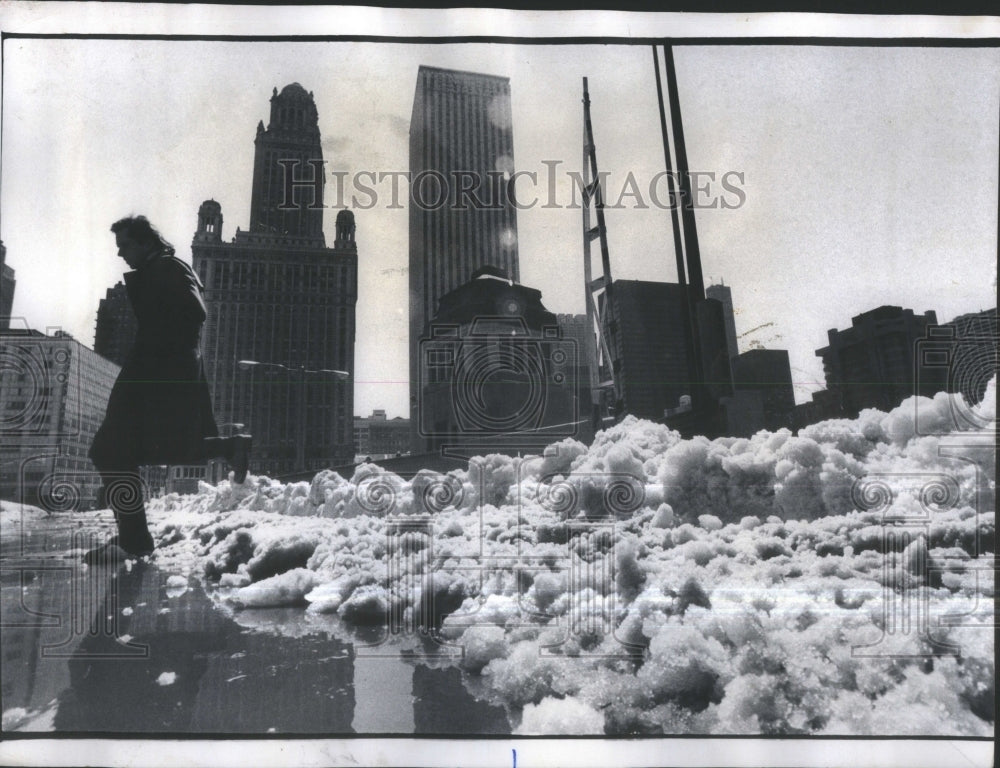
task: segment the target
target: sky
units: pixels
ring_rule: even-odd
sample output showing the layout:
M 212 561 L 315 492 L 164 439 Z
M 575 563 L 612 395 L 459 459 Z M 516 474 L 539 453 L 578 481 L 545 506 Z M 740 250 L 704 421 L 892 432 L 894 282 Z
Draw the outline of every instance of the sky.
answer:
M 539 176 L 519 181 L 520 199 L 540 201 L 517 214 L 521 283 L 538 288 L 549 311 L 584 312 L 581 211 L 571 204 L 570 172 L 580 172 L 582 153 L 582 77 L 588 77 L 598 165 L 610 174 L 606 185 L 607 223 L 613 278 L 676 280 L 670 214 L 649 196 L 649 184 L 664 167 L 651 47 L 637 44 L 580 45 L 354 42 L 253 42 L 15 38 L 4 41 L 0 234 L 18 279 L 13 314 L 37 329 L 61 328 L 91 346 L 98 302 L 123 273 L 108 226 L 130 212 L 146 214 L 188 261 L 199 204 L 210 197 L 223 205 L 223 240 L 248 227 L 254 137 L 258 120 L 268 121 L 271 90 L 297 81 L 315 96 L 327 170 L 346 173 L 345 202 L 356 214 L 359 263 L 355 391 L 356 415 L 384 407 L 390 416 L 407 415 L 407 214 L 405 181 L 394 206 L 388 180 L 350 205 L 356 174 L 405 172 L 408 167 L 408 129 L 418 66 L 429 65 L 506 76 L 511 83 L 515 169 Z M 741 351 L 755 345 L 789 350 L 797 402 L 823 386 L 822 364 L 814 351 L 826 344 L 828 329 L 849 327 L 852 316 L 884 304 L 936 311 L 939 322 L 996 305 L 1000 52 L 997 48 L 874 47 L 771 45 L 693 45 L 674 48 L 690 169 L 728 177 L 743 193 L 723 198 L 737 207 L 697 210 L 696 218 L 706 284 L 723 280 L 732 290 Z M 326 242 L 332 245 L 336 207 L 325 211 Z M 549 174 L 555 174 L 555 204 L 547 206 Z

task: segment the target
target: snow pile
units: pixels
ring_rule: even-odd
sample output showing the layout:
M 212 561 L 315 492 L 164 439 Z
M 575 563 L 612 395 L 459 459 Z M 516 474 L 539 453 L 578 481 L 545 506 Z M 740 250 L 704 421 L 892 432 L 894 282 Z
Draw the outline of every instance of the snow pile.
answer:
M 150 504 L 161 566 L 183 575 L 203 575 L 217 599 L 247 627 L 267 629 L 254 607 L 302 606 L 291 633 L 321 627 L 332 632 L 423 631 L 464 652 L 455 658 L 480 695 L 507 707 L 519 733 L 669 734 L 678 733 L 993 735 L 992 615 L 995 482 L 993 431 L 995 379 L 983 404 L 971 410 L 953 395 L 909 399 L 888 414 L 869 409 L 853 420 L 831 420 L 799 431 L 761 432 L 750 438 L 684 439 L 666 427 L 630 418 L 598 435 L 591 447 L 566 439 L 535 457 L 484 456 L 471 460 L 467 470 L 401 477 L 368 464 L 357 467 L 350 480 L 328 470 L 308 482 L 281 484 L 263 476 L 235 485 L 203 486 L 195 497 L 167 497 Z
M 0 500 L 0 528 L 5 533 L 12 533 L 20 528 L 22 522 L 31 525 L 37 524 L 40 519 L 52 519 L 51 513 L 37 507 L 12 501 Z

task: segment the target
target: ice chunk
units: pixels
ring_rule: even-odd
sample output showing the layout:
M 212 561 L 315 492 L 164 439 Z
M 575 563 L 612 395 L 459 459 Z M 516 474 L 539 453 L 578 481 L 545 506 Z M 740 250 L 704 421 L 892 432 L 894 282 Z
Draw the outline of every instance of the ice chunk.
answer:
M 301 604 L 305 602 L 305 597 L 319 582 L 317 574 L 305 568 L 297 568 L 236 590 L 227 599 L 240 607 L 249 608 L 276 607 Z
M 521 724 L 513 731 L 517 735 L 543 735 L 548 736 L 582 734 L 603 734 L 604 724 L 604 715 L 577 698 L 569 697 L 561 699 L 547 697 L 536 705 L 531 703 L 524 707 Z

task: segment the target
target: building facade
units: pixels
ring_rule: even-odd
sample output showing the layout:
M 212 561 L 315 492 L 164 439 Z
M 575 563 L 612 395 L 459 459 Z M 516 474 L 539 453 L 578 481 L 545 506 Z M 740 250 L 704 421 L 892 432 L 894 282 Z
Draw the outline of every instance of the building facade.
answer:
M 98 310 L 95 330 L 94 351 L 118 365 L 123 366 L 135 340 L 138 324 L 124 283 L 120 281 L 111 288 L 107 289 L 105 298 L 100 301 Z
M 420 348 L 418 379 L 420 385 L 419 434 L 431 449 L 446 445 L 475 446 L 492 452 L 515 446 L 542 445 L 579 434 L 581 384 L 576 342 L 564 338 L 556 316 L 543 307 L 540 291 L 503 278 L 497 268 L 483 267 L 472 280 L 443 296 Z
M 375 409 L 370 417 L 354 417 L 354 436 L 356 452 L 356 460 L 361 461 L 366 459 L 379 460 L 407 454 L 410 449 L 410 420 L 400 417 L 388 419 L 384 409 Z
M 842 411 L 839 397 L 829 390 L 823 389 L 812 393 L 810 400 L 796 405 L 793 412 L 793 426 L 797 430 L 816 423 L 842 416 Z
M 66 334 L 46 335 L 36 330 L 7 330 L 0 333 L 0 356 L 5 361 L 0 376 L 0 498 L 39 506 L 52 512 L 75 511 L 93 508 L 101 480 L 87 455 L 94 436 L 104 417 L 109 396 L 120 368 Z
M 16 283 L 15 278 L 15 272 L 6 262 L 6 247 L 0 240 L 0 330 L 10 328 L 10 320 Z
M 613 285 L 614 300 L 609 306 L 608 318 L 617 324 L 617 333 L 607 335 L 613 341 L 610 353 L 621 400 L 620 411 L 640 418 L 661 421 L 666 410 L 678 407 L 681 397 L 692 395 L 692 376 L 688 360 L 685 330 L 684 288 L 678 284 L 635 280 L 614 280 Z
M 711 285 L 706 288 L 705 293 L 707 298 L 714 299 L 721 303 L 725 328 L 727 349 L 730 359 L 735 358 L 739 353 L 738 338 L 736 333 L 733 301 L 730 287 L 723 284 Z
M 745 413 L 738 413 L 740 427 L 731 434 L 738 435 L 750 435 L 762 429 L 774 430 L 793 427 L 793 416 L 795 408 L 794 393 L 789 357 L 787 350 L 753 349 L 739 355 L 732 360 L 733 377 L 736 394 L 731 410 L 739 412 L 743 402 L 752 403 Z M 758 393 L 756 399 L 741 401 L 739 397 L 742 392 Z M 755 405 L 759 401 L 759 411 Z
M 941 381 L 941 389 L 951 392 L 960 392 L 969 404 L 978 404 L 983 400 L 988 380 L 998 373 L 998 343 L 1000 336 L 998 330 L 997 307 L 982 312 L 965 314 L 957 317 L 942 327 L 943 333 L 934 333 L 934 345 L 944 352 L 945 371 L 935 376 L 926 376 L 933 381 Z M 924 372 L 929 362 L 926 351 L 923 356 Z
M 211 199 L 200 206 L 192 248 L 194 268 L 204 284 L 208 314 L 204 337 L 204 359 L 220 429 L 239 423 L 255 436 L 251 471 L 274 475 L 343 465 L 353 460 L 353 387 L 357 274 L 357 250 L 353 212 L 342 210 L 336 216 L 336 234 L 332 249 L 327 247 L 323 230 L 323 157 L 314 96 L 295 82 L 272 95 L 269 126 L 257 125 L 250 230 L 237 230 L 231 242 L 222 242 L 222 207 Z M 351 375 L 346 381 L 331 374 L 340 370 Z
M 421 66 L 418 71 L 409 136 L 410 192 L 409 220 L 410 372 L 411 422 L 414 451 L 423 449 L 417 431 L 420 404 L 417 384 L 419 345 L 423 332 L 437 311 L 441 297 L 471 280 L 474 272 L 481 266 L 495 266 L 517 283 L 519 272 L 516 208 L 506 185 L 514 171 L 511 99 L 509 78 Z
M 935 311 L 928 311 L 921 315 L 897 306 L 883 306 L 852 317 L 852 326 L 844 331 L 834 329 L 828 330 L 828 345 L 815 352 L 822 359 L 828 390 L 839 404 L 840 416 L 854 419 L 862 409 L 871 408 L 889 411 L 914 394 L 933 395 L 941 386 L 935 378 L 920 379 L 915 365 L 917 342 L 927 338 L 928 327 L 937 325 Z
M 724 415 L 720 406 L 721 398 L 733 396 L 732 376 L 726 339 L 722 303 L 714 299 L 700 300 L 688 317 L 686 287 L 675 283 L 616 279 L 612 286 L 612 299 L 608 301 L 604 319 L 619 400 L 615 410 L 619 416 L 627 414 L 668 424 L 686 434 L 716 434 L 725 430 Z M 697 345 L 690 347 L 687 329 L 692 324 L 698 329 Z M 696 375 L 692 362 L 696 358 L 701 372 Z M 699 398 L 704 400 L 698 411 Z

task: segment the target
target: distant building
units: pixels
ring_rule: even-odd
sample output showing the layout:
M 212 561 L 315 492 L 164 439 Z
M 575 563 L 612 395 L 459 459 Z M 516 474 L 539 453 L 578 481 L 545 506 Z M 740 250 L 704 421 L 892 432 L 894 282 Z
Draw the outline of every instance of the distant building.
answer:
M 610 351 L 615 378 L 619 384 L 621 402 L 619 410 L 640 418 L 661 421 L 666 410 L 678 407 L 682 396 L 692 396 L 692 373 L 688 362 L 685 330 L 684 289 L 680 284 L 631 280 L 614 280 L 612 286 L 614 301 L 605 316 L 617 325 L 617 333 L 608 335 L 612 347 Z
M 34 330 L 5 330 L 0 333 L 0 356 L 6 361 L 0 375 L 0 498 L 39 506 L 54 512 L 88 509 L 96 502 L 100 480 L 87 455 L 94 436 L 105 415 L 108 398 L 120 368 L 64 333 L 49 336 Z
M 421 402 L 418 429 L 421 438 L 432 448 L 444 445 L 477 445 L 498 450 L 507 445 L 543 444 L 579 433 L 579 401 L 582 383 L 575 344 L 564 339 L 556 315 L 545 309 L 538 290 L 507 280 L 497 268 L 478 269 L 473 279 L 443 296 L 421 344 L 418 374 Z
M 134 343 L 138 324 L 130 302 L 125 284 L 119 281 L 114 287 L 107 289 L 105 298 L 100 301 L 97 316 L 95 332 L 94 351 L 120 366 L 124 365 L 126 358 Z
M 557 323 L 561 329 L 563 339 L 571 341 L 578 363 L 576 377 L 577 383 L 577 401 L 581 423 L 577 439 L 589 443 L 594 438 L 594 426 L 589 418 L 592 413 L 592 397 L 588 351 L 590 343 L 596 343 L 596 337 L 591 328 L 586 314 L 557 314 Z
M 810 400 L 795 406 L 793 412 L 793 425 L 796 430 L 826 420 L 844 417 L 839 397 L 831 391 L 825 389 L 813 392 Z
M 200 483 L 212 481 L 210 464 L 206 463 L 194 465 L 177 465 L 165 467 L 164 482 L 164 493 L 177 493 L 183 495 L 194 494 L 198 492 Z
M 410 193 L 409 218 L 410 374 L 411 424 L 414 453 L 424 449 L 419 436 L 419 349 L 422 334 L 439 309 L 438 302 L 446 294 L 469 282 L 479 266 L 495 266 L 517 283 L 519 279 L 517 211 L 507 192 L 507 181 L 514 172 L 511 96 L 509 78 L 423 66 L 418 69 L 409 136 Z
M 685 287 L 675 283 L 615 279 L 612 284 L 612 300 L 608 302 L 604 316 L 605 330 L 619 398 L 615 411 L 619 417 L 626 414 L 667 424 L 687 434 L 723 432 L 725 428 L 718 406 L 720 398 L 732 396 L 732 377 L 726 342 L 722 303 L 714 299 L 701 300 L 689 317 L 687 311 Z M 698 327 L 698 346 L 689 350 L 687 329 L 692 322 Z M 692 363 L 697 358 L 703 373 L 698 381 Z
M 376 408 L 370 417 L 354 417 L 354 435 L 356 459 L 361 460 L 367 458 L 379 460 L 409 453 L 410 439 L 410 420 L 401 417 L 387 418 L 385 410 Z
M 888 412 L 904 399 L 915 394 L 935 394 L 937 382 L 925 380 L 921 382 L 915 367 L 915 350 L 918 341 L 927 337 L 928 327 L 937 324 L 935 312 L 930 311 L 918 316 L 911 310 L 895 306 L 883 306 L 853 317 L 851 328 L 842 331 L 834 329 L 828 331 L 828 345 L 815 353 L 822 358 L 828 389 L 839 403 L 841 415 L 854 419 L 863 408 L 875 408 Z
M 960 392 L 968 403 L 977 404 L 983 400 L 987 381 L 998 372 L 998 332 L 997 309 L 993 309 L 961 315 L 937 329 L 932 329 L 929 333 L 931 338 L 922 345 L 924 374 L 929 364 L 944 370 L 936 376 L 926 376 L 933 381 L 940 382 L 941 389 L 951 392 Z M 932 347 L 945 353 L 943 358 L 928 358 L 927 351 Z
M 737 399 L 730 405 L 730 411 L 746 410 L 740 416 L 740 430 L 731 433 L 745 435 L 752 434 L 762 429 L 774 430 L 792 427 L 795 404 L 789 358 L 787 350 L 753 349 L 739 355 L 732 360 L 733 379 Z M 740 394 L 750 392 L 756 393 L 756 397 L 740 400 Z
M 579 352 L 582 361 L 590 342 L 590 337 L 594 335 L 592 330 L 588 326 L 588 319 L 586 314 L 556 314 L 556 320 L 562 331 L 563 337 L 574 341 Z
M 8 329 L 10 325 L 10 320 L 16 283 L 15 278 L 15 272 L 6 262 L 6 248 L 0 240 L 0 330 Z
M 327 249 L 323 228 L 323 153 L 314 96 L 295 82 L 272 94 L 268 128 L 260 121 L 256 131 L 250 231 L 237 230 L 232 242 L 222 242 L 222 205 L 211 199 L 201 204 L 192 246 L 193 266 L 204 284 L 208 316 L 205 327 L 203 353 L 217 418 L 221 424 L 242 423 L 254 437 L 251 471 L 274 475 L 346 465 L 353 460 L 353 381 L 344 381 L 322 371 L 347 371 L 353 380 L 357 286 L 357 248 L 353 213 L 343 209 L 337 214 L 334 246 Z M 243 359 L 266 364 L 242 369 L 236 364 Z
M 734 311 L 731 290 L 729 286 L 722 284 L 708 286 L 705 291 L 707 298 L 714 299 L 722 304 L 723 317 L 725 325 L 726 341 L 729 357 L 734 358 L 739 354 L 738 341 L 736 333 Z

